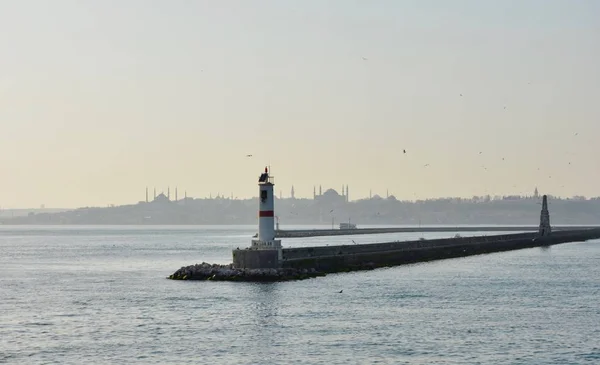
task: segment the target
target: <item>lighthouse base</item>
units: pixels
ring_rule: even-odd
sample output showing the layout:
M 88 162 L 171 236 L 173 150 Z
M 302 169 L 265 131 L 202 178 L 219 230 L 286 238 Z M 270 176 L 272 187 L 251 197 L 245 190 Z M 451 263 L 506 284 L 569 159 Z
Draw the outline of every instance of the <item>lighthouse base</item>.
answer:
M 248 248 L 246 249 L 238 249 L 233 251 L 233 267 L 241 269 L 256 269 L 277 268 L 281 267 L 281 260 L 282 252 L 281 248 L 277 249 L 264 249 Z

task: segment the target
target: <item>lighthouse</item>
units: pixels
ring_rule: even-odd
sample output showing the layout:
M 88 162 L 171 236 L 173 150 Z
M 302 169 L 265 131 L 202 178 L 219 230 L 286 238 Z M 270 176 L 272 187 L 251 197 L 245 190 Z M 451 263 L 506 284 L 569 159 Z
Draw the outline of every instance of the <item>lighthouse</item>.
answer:
M 252 240 L 252 248 L 259 249 L 281 249 L 281 240 L 275 240 L 274 203 L 274 178 L 270 175 L 267 167 L 266 166 L 264 172 L 260 175 L 258 183 L 259 189 L 259 207 L 258 211 L 259 223 L 257 239 Z
M 256 239 L 252 239 L 250 247 L 243 249 L 238 248 L 232 251 L 233 259 L 233 266 L 236 268 L 255 269 L 272 268 L 279 268 L 281 264 L 283 256 L 281 241 L 275 239 L 274 188 L 274 178 L 270 175 L 267 167 L 260 176 L 258 180 L 259 192 L 258 217 L 259 222 L 258 233 Z

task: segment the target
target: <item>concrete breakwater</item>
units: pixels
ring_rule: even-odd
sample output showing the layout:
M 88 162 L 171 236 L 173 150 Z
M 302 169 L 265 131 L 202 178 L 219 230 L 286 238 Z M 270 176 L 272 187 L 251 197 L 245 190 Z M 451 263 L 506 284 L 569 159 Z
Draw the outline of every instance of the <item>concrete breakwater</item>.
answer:
M 540 237 L 535 233 L 528 233 L 454 238 L 355 245 L 297 248 L 284 249 L 280 267 L 291 268 L 313 268 L 321 272 L 328 273 L 360 270 L 445 259 L 497 252 L 553 245 L 562 243 L 577 242 L 600 238 L 600 229 L 589 229 L 587 230 L 557 231 L 548 236 Z
M 550 236 L 539 237 L 537 233 L 524 233 L 501 235 L 450 238 L 442 239 L 350 245 L 291 248 L 284 248 L 280 259 L 273 250 L 234 250 L 233 255 L 234 263 L 229 265 L 213 265 L 205 263 L 183 267 L 170 276 L 169 279 L 184 280 L 260 281 L 267 282 L 306 279 L 331 273 L 373 269 L 381 267 L 391 266 L 505 251 L 553 245 L 563 243 L 583 241 L 600 238 L 600 228 L 553 232 Z
M 539 226 L 474 226 L 462 227 L 458 226 L 456 227 L 394 227 L 372 228 L 340 229 L 318 229 L 296 230 L 277 230 L 274 235 L 278 238 L 296 238 L 326 236 L 353 235 L 396 233 L 438 232 L 538 232 Z M 553 230 L 572 230 L 600 228 L 600 226 L 580 226 L 576 227 L 562 226 L 554 226 Z

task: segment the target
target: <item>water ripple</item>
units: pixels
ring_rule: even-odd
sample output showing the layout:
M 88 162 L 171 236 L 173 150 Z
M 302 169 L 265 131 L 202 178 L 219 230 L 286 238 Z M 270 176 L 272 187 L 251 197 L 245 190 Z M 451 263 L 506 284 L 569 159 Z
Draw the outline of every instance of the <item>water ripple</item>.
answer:
M 31 232 L 16 228 L 0 235 L 0 363 L 31 364 L 95 364 L 118 363 L 141 364 L 193 364 L 197 363 L 274 364 L 590 364 L 600 363 L 600 352 L 597 341 L 600 334 L 600 290 L 596 282 L 600 274 L 600 244 L 590 242 L 485 255 L 356 273 L 340 274 L 298 282 L 262 284 L 197 282 L 174 282 L 164 278 L 178 267 L 196 262 L 229 262 L 231 248 L 246 245 L 249 238 L 236 229 L 182 230 L 124 228 L 53 230 Z M 326 244 L 326 239 L 313 239 L 306 244 Z

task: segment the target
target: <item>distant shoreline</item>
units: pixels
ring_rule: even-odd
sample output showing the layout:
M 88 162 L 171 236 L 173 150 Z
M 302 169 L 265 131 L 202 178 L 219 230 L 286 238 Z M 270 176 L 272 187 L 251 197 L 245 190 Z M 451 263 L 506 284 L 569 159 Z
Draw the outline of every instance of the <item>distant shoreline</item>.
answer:
M 489 200 L 475 197 L 471 199 L 441 199 L 412 202 L 395 200 L 395 198 L 375 198 L 349 202 L 336 194 L 324 195 L 315 199 L 280 199 L 275 202 L 275 214 L 282 230 L 295 226 L 320 226 L 337 229 L 340 223 L 352 222 L 362 229 L 371 226 L 440 226 L 533 225 L 539 224 L 540 202 L 536 197 L 524 198 L 505 197 L 497 200 Z M 129 205 L 99 208 L 82 208 L 57 212 L 38 212 L 32 211 L 20 216 L 8 216 L 6 209 L 0 217 L 0 225 L 45 225 L 50 226 L 73 225 L 138 225 L 143 226 L 172 225 L 176 226 L 207 225 L 223 226 L 234 225 L 255 225 L 257 221 L 257 200 L 213 199 L 192 199 L 173 201 L 166 199 Z M 570 200 L 549 198 L 550 219 L 553 225 L 594 225 L 600 223 L 600 199 Z

